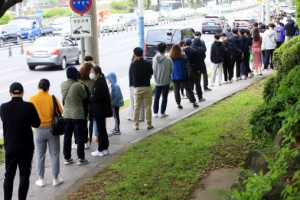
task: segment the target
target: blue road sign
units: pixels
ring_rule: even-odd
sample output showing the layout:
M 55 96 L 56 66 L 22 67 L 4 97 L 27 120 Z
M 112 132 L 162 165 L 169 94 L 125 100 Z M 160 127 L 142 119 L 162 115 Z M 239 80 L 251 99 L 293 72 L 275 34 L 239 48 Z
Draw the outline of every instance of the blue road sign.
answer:
M 92 6 L 92 0 L 70 0 L 70 4 L 71 8 L 75 13 L 80 14 L 84 14 L 88 12 Z

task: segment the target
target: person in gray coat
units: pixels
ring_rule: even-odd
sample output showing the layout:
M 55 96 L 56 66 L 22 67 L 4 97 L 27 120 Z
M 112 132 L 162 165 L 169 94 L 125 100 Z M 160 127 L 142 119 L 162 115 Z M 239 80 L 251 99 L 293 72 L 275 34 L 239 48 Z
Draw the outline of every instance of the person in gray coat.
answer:
M 170 85 L 171 81 L 172 81 L 171 77 L 174 67 L 172 60 L 169 57 L 165 56 L 166 51 L 167 47 L 166 43 L 162 42 L 157 45 L 158 50 L 159 52 L 153 59 L 153 72 L 155 84 L 155 91 L 154 104 L 153 109 L 155 117 L 158 117 L 159 103 L 160 97 L 162 93 L 161 114 L 160 118 L 161 117 L 167 117 L 168 115 L 165 111 L 167 106 L 167 102 Z

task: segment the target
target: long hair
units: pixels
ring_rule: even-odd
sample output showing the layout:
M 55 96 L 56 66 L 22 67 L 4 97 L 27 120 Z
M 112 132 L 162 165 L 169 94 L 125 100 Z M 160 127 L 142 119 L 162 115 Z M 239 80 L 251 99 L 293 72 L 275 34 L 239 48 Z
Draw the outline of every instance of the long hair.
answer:
M 185 56 L 184 55 L 179 44 L 174 44 L 171 49 L 169 53 L 169 56 L 173 61 L 181 59 Z
M 94 66 L 90 63 L 85 63 L 85 65 L 84 63 L 80 69 L 79 70 L 80 76 L 81 78 L 79 79 L 84 80 L 90 80 L 89 75 L 91 70 Z
M 256 42 L 260 40 L 260 36 L 258 28 L 254 28 L 253 31 L 252 35 L 253 33 L 253 38 L 255 42 L 256 40 Z

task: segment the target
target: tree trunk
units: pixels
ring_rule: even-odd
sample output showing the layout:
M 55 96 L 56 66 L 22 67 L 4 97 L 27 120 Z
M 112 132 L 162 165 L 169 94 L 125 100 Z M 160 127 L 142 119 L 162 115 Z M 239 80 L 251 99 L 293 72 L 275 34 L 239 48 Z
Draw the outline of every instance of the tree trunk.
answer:
M 24 0 L 0 0 L 0 18 L 4 15 L 7 10 L 15 5 L 15 4 L 20 3 Z

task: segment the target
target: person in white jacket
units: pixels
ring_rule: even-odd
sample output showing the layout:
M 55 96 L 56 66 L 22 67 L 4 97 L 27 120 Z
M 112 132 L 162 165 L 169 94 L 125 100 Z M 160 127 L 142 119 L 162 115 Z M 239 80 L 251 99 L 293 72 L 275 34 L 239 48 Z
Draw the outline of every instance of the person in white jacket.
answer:
M 274 30 L 275 24 L 271 23 L 267 26 L 270 28 L 266 31 L 265 30 L 263 41 L 265 48 L 265 54 L 264 65 L 264 69 L 268 69 L 269 64 L 270 62 L 270 68 L 273 69 L 272 59 L 273 55 L 273 53 L 277 45 L 277 42 L 278 38 L 277 34 Z

